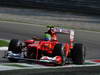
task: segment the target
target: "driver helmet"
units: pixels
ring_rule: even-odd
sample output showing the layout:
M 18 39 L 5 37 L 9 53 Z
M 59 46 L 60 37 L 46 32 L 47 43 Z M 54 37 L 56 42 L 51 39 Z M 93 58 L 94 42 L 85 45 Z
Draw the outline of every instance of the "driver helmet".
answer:
M 45 33 L 44 36 L 44 40 L 47 41 L 51 40 L 51 35 L 47 33 Z
M 51 29 L 47 32 L 52 35 L 56 33 L 55 32 L 53 29 Z

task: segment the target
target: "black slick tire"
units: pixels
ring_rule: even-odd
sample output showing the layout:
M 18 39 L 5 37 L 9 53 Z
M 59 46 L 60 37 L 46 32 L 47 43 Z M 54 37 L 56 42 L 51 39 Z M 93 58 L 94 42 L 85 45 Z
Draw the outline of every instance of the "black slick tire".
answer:
M 72 62 L 75 64 L 80 64 L 78 65 L 83 64 L 84 64 L 85 58 L 85 49 L 83 45 L 84 44 L 79 43 L 76 43 L 75 42 L 74 47 L 71 52 Z

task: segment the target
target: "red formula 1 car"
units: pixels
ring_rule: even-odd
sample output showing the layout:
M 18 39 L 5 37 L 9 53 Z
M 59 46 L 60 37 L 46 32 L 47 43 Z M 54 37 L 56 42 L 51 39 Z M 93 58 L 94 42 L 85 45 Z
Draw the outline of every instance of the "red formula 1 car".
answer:
M 73 30 L 69 30 L 58 28 L 52 27 L 54 26 L 49 26 L 49 30 L 45 33 L 47 33 L 51 35 L 51 39 L 49 40 L 43 40 L 45 39 L 38 40 L 35 38 L 36 39 L 21 41 L 16 39 L 12 39 L 9 44 L 8 52 L 7 53 L 7 57 L 9 60 L 10 61 L 26 60 L 32 60 L 37 62 L 50 63 L 57 65 L 64 65 L 66 62 L 67 61 L 70 59 L 71 62 L 72 60 L 72 63 L 77 64 L 83 64 L 85 59 L 85 53 L 83 44 L 79 43 L 74 43 L 74 32 Z M 60 34 L 58 33 L 63 33 L 67 35 L 68 33 L 69 37 L 69 41 L 71 42 L 67 43 L 69 42 L 62 43 L 58 41 L 57 33 Z

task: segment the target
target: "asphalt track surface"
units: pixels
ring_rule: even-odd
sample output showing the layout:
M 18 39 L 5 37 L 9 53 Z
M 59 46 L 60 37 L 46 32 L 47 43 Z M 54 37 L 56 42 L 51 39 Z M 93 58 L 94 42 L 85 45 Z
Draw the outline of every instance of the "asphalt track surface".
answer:
M 42 38 L 43 34 L 47 30 L 46 27 L 43 27 L 43 26 L 38 26 L 38 25 L 27 25 L 28 24 L 8 23 L 8 22 L 0 22 L 0 38 L 2 38 L 2 39 L 7 39 L 9 40 L 13 38 L 17 38 L 21 40 L 31 39 L 32 38 L 32 36 L 37 36 L 37 37 Z M 86 46 L 87 50 L 86 50 L 86 59 L 100 59 L 100 51 L 99 50 L 100 50 L 100 33 L 99 32 L 90 32 L 90 31 L 79 31 L 79 30 L 75 30 L 75 37 L 76 37 L 77 42 L 80 42 L 83 43 Z M 38 75 L 38 74 L 44 74 L 45 75 L 46 74 L 46 75 L 55 75 L 55 74 L 65 75 L 65 74 L 68 74 L 68 75 L 79 75 L 82 74 L 82 75 L 100 75 L 99 69 L 100 70 L 100 67 L 96 67 L 96 68 L 90 68 L 90 71 L 89 72 L 87 72 L 86 68 L 83 68 L 84 70 L 81 70 L 81 67 L 80 70 L 74 69 L 74 71 L 72 71 L 72 70 L 68 71 L 68 69 L 67 70 L 65 69 L 64 70 L 57 69 L 57 71 L 56 70 L 55 71 L 53 70 L 52 71 L 50 70 L 48 71 L 48 70 L 46 70 L 46 73 L 43 70 L 42 72 L 40 71 L 40 73 L 35 73 L 36 75 Z M 32 72 L 29 73 L 30 74 L 26 73 L 26 75 L 32 75 L 33 74 Z M 61 37 L 61 39 L 60 40 L 65 40 L 65 37 Z M 0 61 L 2 61 L 2 58 L 0 57 Z M 2 56 L 3 53 L 2 52 L 0 54 Z M 0 75 L 3 75 L 2 71 Z M 91 69 L 93 69 L 93 71 L 91 72 Z M 12 75 L 15 74 L 12 72 Z M 25 73 L 23 73 L 20 75 L 25 74 Z M 7 73 L 9 73 L 9 71 Z M 17 71 L 15 71 L 17 73 Z M 91 72 L 90 74 L 89 72 Z M 6 74 L 9 75 L 9 74 Z M 58 70 L 59 70 L 59 71 Z M 22 71 L 23 72 L 23 71 Z M 72 71 L 72 72 L 71 71 Z M 17 74 L 16 74 L 17 75 Z

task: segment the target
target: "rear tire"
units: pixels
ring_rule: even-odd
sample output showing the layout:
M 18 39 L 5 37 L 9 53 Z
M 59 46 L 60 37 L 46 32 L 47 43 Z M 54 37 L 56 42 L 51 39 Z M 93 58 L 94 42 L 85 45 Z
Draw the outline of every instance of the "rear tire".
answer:
M 64 45 L 62 44 L 56 44 L 54 48 L 53 56 L 61 56 L 62 58 L 62 63 L 60 64 L 55 64 L 58 65 L 62 65 L 60 66 L 65 65 L 66 61 L 66 54 L 64 49 Z
M 71 52 L 71 54 L 72 60 L 74 64 L 84 64 L 85 58 L 85 49 L 83 45 L 84 44 L 79 43 L 75 43 L 74 46 L 74 47 Z

